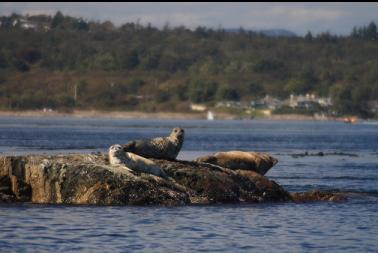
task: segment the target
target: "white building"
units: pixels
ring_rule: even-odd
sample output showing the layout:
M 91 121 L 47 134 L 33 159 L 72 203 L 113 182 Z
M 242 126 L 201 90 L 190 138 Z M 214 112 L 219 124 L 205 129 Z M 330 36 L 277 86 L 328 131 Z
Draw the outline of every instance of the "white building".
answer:
M 282 100 L 266 95 L 264 98 L 251 101 L 251 106 L 252 108 L 261 109 L 267 109 L 274 110 L 279 108 L 283 106 L 284 102 Z
M 196 111 L 203 112 L 207 110 L 207 107 L 205 105 L 197 104 L 190 104 L 190 108 L 192 111 Z
M 330 98 L 320 97 L 316 97 L 316 95 L 315 94 L 297 95 L 291 94 L 290 97 L 289 102 L 289 106 L 293 108 L 302 107 L 308 108 L 312 107 L 316 105 L 319 105 L 323 107 L 328 107 L 332 105 L 332 102 Z

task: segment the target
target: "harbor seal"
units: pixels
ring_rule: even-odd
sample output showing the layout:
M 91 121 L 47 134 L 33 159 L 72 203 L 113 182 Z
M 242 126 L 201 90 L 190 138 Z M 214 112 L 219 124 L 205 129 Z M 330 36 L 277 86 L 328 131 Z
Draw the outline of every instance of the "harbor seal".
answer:
M 131 152 L 144 157 L 149 158 L 164 159 L 171 160 L 175 160 L 182 146 L 184 139 L 184 129 L 176 127 L 172 130 L 171 134 L 167 137 L 160 137 L 154 138 L 150 140 L 136 140 L 128 142 L 123 148 L 125 152 Z
M 135 154 L 128 152 L 124 152 L 122 146 L 118 144 L 110 146 L 108 154 L 109 156 L 109 161 L 111 165 L 118 165 L 125 166 L 127 169 L 135 171 L 143 172 L 155 175 L 163 178 L 168 180 L 168 176 L 162 171 L 160 167 L 150 160 Z
M 264 153 L 247 152 L 239 151 L 230 151 L 228 152 L 219 152 L 212 155 L 197 158 L 195 161 L 202 163 L 208 163 L 216 165 L 234 170 L 251 170 L 256 172 L 264 176 L 270 168 L 277 164 L 278 160 L 268 154 Z

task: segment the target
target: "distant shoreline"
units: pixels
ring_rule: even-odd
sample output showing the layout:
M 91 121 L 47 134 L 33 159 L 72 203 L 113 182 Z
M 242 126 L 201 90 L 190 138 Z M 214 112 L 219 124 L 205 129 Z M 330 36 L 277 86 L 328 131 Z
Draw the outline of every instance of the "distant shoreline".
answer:
M 151 118 L 156 119 L 206 119 L 206 113 L 189 113 L 167 112 L 156 112 L 158 113 L 135 111 L 113 111 L 91 110 L 75 110 L 71 112 L 49 111 L 38 110 L 34 110 L 12 111 L 13 110 L 1 111 L 0 109 L 0 116 L 28 117 L 66 117 L 89 118 L 109 118 L 132 119 L 147 119 Z
M 0 116 L 25 117 L 65 117 L 88 118 L 103 118 L 126 119 L 173 119 L 182 120 L 186 119 L 191 120 L 207 120 L 207 113 L 203 112 L 182 112 L 184 113 L 176 112 L 158 112 L 154 113 L 152 112 L 130 111 L 112 111 L 90 110 L 75 110 L 71 112 L 61 112 L 55 111 L 45 112 L 41 110 L 26 110 L 22 111 L 0 111 Z M 234 115 L 230 113 L 215 113 L 215 119 L 226 120 L 242 120 L 253 119 L 276 120 L 310 121 L 319 120 L 312 116 L 295 114 L 284 114 L 265 116 L 257 117 L 253 118 L 241 117 L 238 115 Z M 328 119 L 320 119 L 324 121 L 331 120 L 335 120 L 333 117 Z

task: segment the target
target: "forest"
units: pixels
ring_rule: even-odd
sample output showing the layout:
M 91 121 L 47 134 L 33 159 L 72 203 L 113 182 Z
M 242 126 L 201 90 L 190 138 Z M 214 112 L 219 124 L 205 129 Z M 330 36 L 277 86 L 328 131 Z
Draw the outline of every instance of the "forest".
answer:
M 54 16 L 43 15 L 27 16 L 16 14 L 0 17 L 0 110 L 20 110 L 50 108 L 58 110 L 86 109 L 140 111 L 152 112 L 159 111 L 171 111 L 180 112 L 189 111 L 190 103 L 200 103 L 211 107 L 220 101 L 248 101 L 268 95 L 282 99 L 294 94 L 314 93 L 318 96 L 331 97 L 333 102 L 332 112 L 341 115 L 357 115 L 361 117 L 377 117 L 369 106 L 369 102 L 378 100 L 378 36 L 376 23 L 372 22 L 365 26 L 353 28 L 349 35 L 341 36 L 326 32 L 314 35 L 310 31 L 304 36 L 267 36 L 262 33 L 243 29 L 231 33 L 221 27 L 216 28 L 200 27 L 190 29 L 182 26 L 173 28 L 168 24 L 162 28 L 157 28 L 152 25 L 142 25 L 136 22 L 116 26 L 109 21 L 102 22 L 67 16 L 58 11 Z

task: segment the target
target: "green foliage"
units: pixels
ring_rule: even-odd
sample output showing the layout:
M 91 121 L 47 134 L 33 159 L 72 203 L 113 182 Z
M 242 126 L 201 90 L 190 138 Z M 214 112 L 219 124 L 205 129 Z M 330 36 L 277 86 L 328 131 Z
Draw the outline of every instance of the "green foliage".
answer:
M 218 73 L 219 73 L 220 68 L 220 64 L 215 61 L 211 58 L 209 58 L 201 62 L 199 69 L 199 71 L 201 74 L 208 75 L 214 75 Z
M 156 99 L 158 103 L 163 103 L 169 101 L 172 94 L 166 90 L 162 89 L 163 90 L 159 90 L 159 93 L 158 91 Z
M 308 41 L 312 41 L 313 40 L 313 36 L 311 32 L 309 30 L 304 37 L 305 40 Z
M 82 79 L 78 82 L 77 86 L 78 92 L 83 92 L 87 89 L 88 85 L 87 81 L 83 79 Z
M 89 24 L 86 22 L 82 20 L 78 20 L 78 21 L 73 22 L 73 28 L 78 30 L 81 31 L 88 31 L 89 29 Z
M 127 88 L 127 92 L 135 94 L 142 88 L 145 83 L 143 80 L 139 79 L 136 79 L 132 80 L 128 83 Z
M 246 94 L 251 94 L 252 97 L 255 98 L 266 96 L 265 95 L 264 87 L 259 83 L 253 82 L 251 82 L 246 85 L 246 88 L 248 89 L 245 90 Z
M 26 72 L 30 70 L 30 68 L 28 64 L 22 60 L 16 60 L 14 63 L 15 68 L 20 71 L 22 72 Z
M 190 83 L 189 88 L 188 95 L 189 93 L 189 98 L 192 102 L 199 103 L 207 102 L 211 101 L 214 97 L 217 89 L 217 83 L 213 82 L 214 81 L 203 80 L 197 79 Z
M 116 67 L 116 62 L 113 56 L 109 53 L 106 53 L 102 54 L 98 54 L 94 60 L 93 65 L 93 67 L 96 69 L 109 70 L 114 70 Z
M 18 59 L 23 60 L 30 64 L 33 64 L 40 60 L 42 57 L 40 50 L 31 48 L 27 48 L 25 49 L 24 49 L 19 52 L 18 51 L 17 57 Z
M 272 112 L 275 114 L 299 114 L 310 115 L 314 115 L 314 113 L 317 113 L 323 110 L 319 106 L 315 106 L 310 108 L 292 108 L 288 106 L 283 106 L 283 107 L 276 109 Z
M 64 17 L 63 15 L 59 10 L 55 15 L 52 20 L 51 26 L 52 28 L 56 28 L 64 22 Z
M 56 106 L 59 108 L 71 108 L 75 106 L 75 101 L 72 96 L 71 96 L 64 94 L 59 94 L 61 95 L 57 95 L 55 100 L 56 102 Z
M 319 81 L 312 69 L 307 69 L 300 73 L 300 75 L 291 79 L 290 79 L 285 88 L 291 93 L 300 94 L 305 94 L 314 91 Z
M 254 65 L 253 71 L 254 70 L 256 72 L 266 72 L 275 71 L 284 68 L 284 63 L 277 60 L 274 60 L 264 59 L 259 61 Z
M 138 54 L 136 50 L 130 50 L 132 51 L 127 51 L 122 53 L 121 56 L 121 67 L 127 69 L 131 70 L 135 68 L 140 64 Z
M 334 102 L 334 107 L 336 111 L 342 114 L 351 115 L 355 114 L 360 115 L 363 117 L 367 117 L 371 116 L 371 112 L 369 111 L 368 104 L 368 100 L 371 95 L 371 89 L 367 87 L 360 88 L 349 84 L 345 85 L 339 84 L 335 84 L 337 85 L 332 86 L 330 92 Z
M 371 22 L 368 26 L 364 26 L 359 28 L 355 27 L 354 26 L 353 30 L 351 34 L 351 37 L 358 39 L 369 40 L 376 41 L 378 38 L 378 33 L 376 24 L 373 22 Z
M 140 65 L 141 65 L 141 68 L 147 70 L 157 69 L 159 65 L 160 55 L 159 51 L 157 50 L 153 50 L 155 51 L 151 51 L 145 56 L 143 58 Z M 137 65 L 136 63 L 135 67 Z
M 9 64 L 5 56 L 4 55 L 0 53 L 0 69 L 5 68 L 6 68 L 10 65 Z
M 175 53 L 165 53 L 160 56 L 159 63 L 159 69 L 165 71 L 173 73 L 179 70 L 186 70 L 186 69 L 190 64 L 190 60 L 183 57 Z
M 234 88 L 227 85 L 222 85 L 218 90 L 216 95 L 219 101 L 220 100 L 237 101 L 241 100 L 240 99 L 240 96 L 238 91 Z
M 199 27 L 193 31 L 184 27 L 166 27 L 160 30 L 150 25 L 144 27 L 138 23 L 126 23 L 117 28 L 110 22 L 88 22 L 80 18 L 70 17 L 58 12 L 52 17 L 43 15 L 25 17 L 17 14 L 0 17 L 0 67 L 1 81 L 0 108 L 39 108 L 47 106 L 58 108 L 92 108 L 109 109 L 114 108 L 148 110 L 154 111 L 163 109 L 172 110 L 188 108 L 189 102 L 213 104 L 222 100 L 241 100 L 246 101 L 269 95 L 275 97 L 285 98 L 292 93 L 298 94 L 313 93 L 323 96 L 333 95 L 335 110 L 341 114 L 358 114 L 364 116 L 369 116 L 368 100 L 378 100 L 378 57 L 377 28 L 374 22 L 362 27 L 355 27 L 350 36 L 337 36 L 327 32 L 314 35 L 309 31 L 304 37 L 276 38 L 264 36 L 256 32 L 247 31 L 242 28 L 235 32 Z M 39 23 L 36 29 L 24 29 L 20 23 L 26 20 Z M 33 90 L 44 90 L 43 96 L 34 94 Z M 74 87 L 76 87 L 77 102 L 74 101 Z

